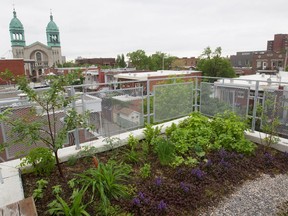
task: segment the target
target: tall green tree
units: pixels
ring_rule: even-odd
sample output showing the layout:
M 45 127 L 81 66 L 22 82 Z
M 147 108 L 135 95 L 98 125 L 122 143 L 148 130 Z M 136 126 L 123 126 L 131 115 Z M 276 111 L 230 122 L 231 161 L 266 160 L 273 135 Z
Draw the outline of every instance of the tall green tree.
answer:
M 214 52 L 212 52 L 210 47 L 206 47 L 208 48 L 205 48 L 202 54 L 199 58 L 200 60 L 198 61 L 197 68 L 198 70 L 202 71 L 203 76 L 220 77 L 227 77 L 232 78 L 236 76 L 235 72 L 228 58 L 221 57 L 221 51 L 222 51 L 221 47 L 217 47 Z
M 175 59 L 176 58 L 167 54 L 158 51 L 150 56 L 149 57 L 149 69 L 152 70 L 160 70 L 164 69 L 165 70 L 170 69 L 172 63 Z
M 137 68 L 135 69 L 141 70 L 145 70 L 149 69 L 149 59 L 144 50 L 136 50 L 138 51 L 131 52 L 127 54 L 128 59 L 129 57 L 129 61 L 132 65 L 133 66 Z
M 116 62 L 116 66 L 120 68 L 125 68 L 127 66 L 125 60 L 124 54 L 120 54 L 122 55 L 117 55 Z
M 43 143 L 54 152 L 57 167 L 61 176 L 63 175 L 58 154 L 58 150 L 62 148 L 67 138 L 68 132 L 78 127 L 89 128 L 87 124 L 89 116 L 88 112 L 81 114 L 79 114 L 71 104 L 76 100 L 75 96 L 67 96 L 66 87 L 72 84 L 78 78 L 79 74 L 78 72 L 74 72 L 67 75 L 55 76 L 49 76 L 47 81 L 50 83 L 50 88 L 39 92 L 30 87 L 28 80 L 24 77 L 17 78 L 17 84 L 19 89 L 26 94 L 28 99 L 31 103 L 30 111 L 24 116 L 15 118 L 12 113 L 6 112 L 6 116 L 1 116 L 1 120 L 12 126 L 12 132 L 18 135 L 14 142 L 17 143 L 23 143 L 23 139 L 29 145 Z M 57 113 L 66 110 L 64 120 Z M 62 122 L 61 128 L 58 124 Z

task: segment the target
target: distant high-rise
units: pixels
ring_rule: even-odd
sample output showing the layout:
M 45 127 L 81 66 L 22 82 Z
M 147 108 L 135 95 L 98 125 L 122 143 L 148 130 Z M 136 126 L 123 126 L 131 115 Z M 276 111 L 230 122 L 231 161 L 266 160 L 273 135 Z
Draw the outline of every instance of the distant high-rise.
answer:
M 274 40 L 267 41 L 267 51 L 272 51 L 278 53 L 280 53 L 288 49 L 288 34 L 275 34 L 274 36 Z

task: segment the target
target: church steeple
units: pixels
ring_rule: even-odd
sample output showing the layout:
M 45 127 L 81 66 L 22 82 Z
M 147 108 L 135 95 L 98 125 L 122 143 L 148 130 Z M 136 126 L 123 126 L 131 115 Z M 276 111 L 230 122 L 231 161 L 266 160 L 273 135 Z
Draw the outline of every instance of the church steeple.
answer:
M 50 21 L 47 26 L 46 29 L 47 41 L 47 45 L 50 47 L 60 47 L 60 35 L 59 30 L 56 24 L 53 20 L 53 16 L 51 11 L 50 13 Z
M 17 46 L 24 47 L 26 45 L 25 40 L 24 32 L 24 28 L 21 22 L 17 17 L 15 9 L 13 9 L 13 17 L 10 23 L 9 28 L 11 40 L 12 47 Z

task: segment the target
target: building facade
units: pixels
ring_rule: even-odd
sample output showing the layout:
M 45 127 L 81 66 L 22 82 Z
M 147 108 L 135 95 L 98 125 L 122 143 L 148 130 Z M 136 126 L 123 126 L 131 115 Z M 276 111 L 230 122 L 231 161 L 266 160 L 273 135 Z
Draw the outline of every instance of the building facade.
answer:
M 267 50 L 259 51 L 237 52 L 236 55 L 232 55 L 230 58 L 231 63 L 233 67 L 242 68 L 246 67 L 250 67 L 254 73 L 260 70 L 266 70 L 277 71 L 285 69 L 287 66 L 288 56 L 287 51 L 288 53 L 288 34 L 274 34 L 274 40 L 267 41 Z
M 30 76 L 34 77 L 38 77 L 42 74 L 44 69 L 53 67 L 59 64 L 63 64 L 63 59 L 61 50 L 60 35 L 59 29 L 53 19 L 53 15 L 50 13 L 50 20 L 46 28 L 47 45 L 37 41 L 27 46 L 26 43 L 24 29 L 23 25 L 17 17 L 15 8 L 13 12 L 13 17 L 10 23 L 9 27 L 11 42 L 13 58 L 22 59 L 31 61 L 32 70 Z

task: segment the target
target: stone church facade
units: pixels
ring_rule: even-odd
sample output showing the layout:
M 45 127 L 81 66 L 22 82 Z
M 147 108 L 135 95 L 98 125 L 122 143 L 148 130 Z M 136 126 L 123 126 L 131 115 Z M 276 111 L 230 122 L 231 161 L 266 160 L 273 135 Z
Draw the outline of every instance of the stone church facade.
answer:
M 24 28 L 21 22 L 17 17 L 15 8 L 13 12 L 13 17 L 11 21 L 9 26 L 13 58 L 20 58 L 25 60 L 29 60 L 31 65 L 31 71 L 29 75 L 32 77 L 39 77 L 43 73 L 44 69 L 55 67 L 59 64 L 63 64 L 64 57 L 62 56 L 60 40 L 60 34 L 59 29 L 53 19 L 53 15 L 50 13 L 50 20 L 46 27 L 47 45 L 40 42 L 35 42 L 30 45 L 26 46 L 25 36 L 24 32 Z

